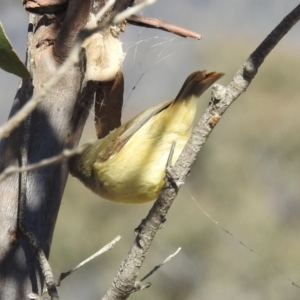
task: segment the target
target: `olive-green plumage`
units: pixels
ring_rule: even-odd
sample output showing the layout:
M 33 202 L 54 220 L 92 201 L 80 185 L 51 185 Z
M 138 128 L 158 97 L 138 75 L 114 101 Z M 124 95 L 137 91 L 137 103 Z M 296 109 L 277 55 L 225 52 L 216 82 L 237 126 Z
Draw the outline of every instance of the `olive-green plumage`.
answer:
M 153 200 L 157 198 L 164 183 L 165 169 L 173 142 L 175 142 L 175 147 L 172 159 L 172 164 L 176 162 L 191 134 L 192 126 L 197 107 L 197 100 L 207 88 L 224 74 L 215 72 L 208 73 L 204 71 L 196 71 L 189 76 L 184 83 L 175 100 L 169 101 L 150 108 L 111 132 L 91 146 L 87 147 L 83 153 L 72 158 L 69 162 L 70 173 L 79 179 L 90 189 L 102 197 L 115 202 L 140 203 Z

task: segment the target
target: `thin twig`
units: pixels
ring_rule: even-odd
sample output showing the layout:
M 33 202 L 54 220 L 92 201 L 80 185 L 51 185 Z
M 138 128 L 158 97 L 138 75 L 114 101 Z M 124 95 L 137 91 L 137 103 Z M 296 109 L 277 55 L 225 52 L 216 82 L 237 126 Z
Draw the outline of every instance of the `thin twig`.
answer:
M 131 7 L 120 13 L 114 18 L 114 23 L 116 24 L 120 23 L 125 20 L 129 18 L 132 15 L 138 12 L 145 7 L 150 5 L 156 2 L 156 0 L 146 0 L 142 2 L 141 2 L 138 4 L 132 7 Z
M 181 248 L 180 246 L 176 251 L 176 252 L 167 257 L 163 262 L 156 266 L 146 275 L 139 281 L 142 282 L 149 277 L 161 267 L 166 263 L 170 261 L 173 258 L 180 252 Z
M 57 286 L 60 286 L 61 281 L 84 265 L 97 257 L 102 254 L 112 249 L 117 242 L 121 239 L 121 236 L 117 236 L 115 239 L 108 244 L 106 245 L 94 254 L 92 255 L 88 258 L 83 261 L 67 272 L 61 273 L 57 283 Z
M 30 293 L 27 295 L 28 299 L 33 300 L 43 300 L 38 294 L 32 293 Z
M 23 213 L 22 215 L 19 213 L 19 227 L 22 232 L 26 237 L 30 243 L 31 247 L 34 249 L 35 253 L 37 259 L 43 275 L 44 277 L 47 288 L 47 290 L 51 298 L 51 300 L 58 300 L 59 298 L 57 292 L 56 286 L 52 270 L 44 251 L 36 236 L 35 235 L 27 225 L 27 220 Z M 20 206 L 19 212 L 23 212 L 22 211 L 22 208 Z
M 120 13 L 113 18 L 112 19 L 104 20 L 95 28 L 91 29 L 84 29 L 80 31 L 67 59 L 64 62 L 58 69 L 54 75 L 45 83 L 40 93 L 33 96 L 23 107 L 0 128 L 0 139 L 4 137 L 8 137 L 11 132 L 21 124 L 24 120 L 36 107 L 46 96 L 68 71 L 70 68 L 78 62 L 82 44 L 84 40 L 95 33 L 100 31 L 106 28 L 111 25 L 119 23 L 127 19 L 130 15 L 135 13 L 146 6 L 152 4 L 157 0 L 146 0 L 139 4 L 130 8 L 125 11 Z
M 179 26 L 165 21 L 161 19 L 156 18 L 152 18 L 141 15 L 133 15 L 126 19 L 128 23 L 134 25 L 144 27 L 160 29 L 178 35 L 182 37 L 188 37 L 196 39 L 201 39 L 201 35 L 188 29 L 183 28 Z
M 31 164 L 21 167 L 13 167 L 15 166 L 7 167 L 0 175 L 0 182 L 2 181 L 13 174 L 18 173 L 26 172 L 34 170 L 54 164 L 62 161 L 67 158 L 69 158 L 75 155 L 80 154 L 89 146 L 95 143 L 96 142 L 89 142 L 77 148 L 71 150 L 67 149 L 65 149 L 59 154 L 50 158 L 44 159 L 36 163 Z
M 116 0 L 110 0 L 108 1 L 107 1 L 101 10 L 95 15 L 95 18 L 98 22 L 101 19 L 110 8 L 111 7 L 113 6 Z

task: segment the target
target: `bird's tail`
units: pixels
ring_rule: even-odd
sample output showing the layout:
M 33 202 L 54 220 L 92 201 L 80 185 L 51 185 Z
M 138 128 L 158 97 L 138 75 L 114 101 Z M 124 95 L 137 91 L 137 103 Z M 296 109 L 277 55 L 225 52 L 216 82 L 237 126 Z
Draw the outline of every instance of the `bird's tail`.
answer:
M 206 71 L 196 71 L 189 75 L 185 81 L 176 98 L 175 97 L 175 102 L 186 100 L 193 96 L 198 99 L 206 90 L 206 89 L 210 87 L 213 83 L 224 75 L 223 73 L 215 72 L 206 73 Z

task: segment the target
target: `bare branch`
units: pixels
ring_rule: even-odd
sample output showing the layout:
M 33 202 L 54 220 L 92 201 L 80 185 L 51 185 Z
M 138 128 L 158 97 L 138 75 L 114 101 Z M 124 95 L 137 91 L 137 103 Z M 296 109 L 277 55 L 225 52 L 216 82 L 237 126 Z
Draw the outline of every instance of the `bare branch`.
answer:
M 114 23 L 117 24 L 125 20 L 131 16 L 132 15 L 139 11 L 145 7 L 150 5 L 156 2 L 156 0 L 146 0 L 142 2 L 141 2 L 138 4 L 132 7 L 131 7 L 124 11 L 118 14 L 114 19 Z
M 96 14 L 95 19 L 98 21 L 102 18 L 109 9 L 109 8 L 113 6 L 116 0 L 108 0 L 100 11 Z
M 169 23 L 163 20 L 157 18 L 153 18 L 147 17 L 140 15 L 133 15 L 128 18 L 127 19 L 128 23 L 134 25 L 144 27 L 160 29 L 169 32 L 176 34 L 182 37 L 188 37 L 196 39 L 201 39 L 201 35 L 197 33 L 187 29 L 181 27 L 174 24 Z
M 166 263 L 170 261 L 173 258 L 181 251 L 181 247 L 179 247 L 176 251 L 176 252 L 168 256 L 163 262 L 156 266 L 146 275 L 139 281 L 142 282 L 149 277 L 161 267 Z
M 175 253 L 172 254 L 166 258 L 163 262 L 156 266 L 146 275 L 139 281 L 136 281 L 134 287 L 135 291 L 140 291 L 147 288 L 151 287 L 151 283 L 149 282 L 142 284 L 143 281 L 149 277 L 154 273 L 161 267 L 166 263 L 172 259 L 174 257 L 180 252 L 181 248 L 178 248 Z
M 280 23 L 265 39 L 259 46 L 249 57 L 236 74 L 233 79 L 225 89 L 219 85 L 214 85 L 212 98 L 209 105 L 200 121 L 195 128 L 190 140 L 178 161 L 175 167 L 178 174 L 180 174 L 181 179 L 185 178 L 189 171 L 191 165 L 195 159 L 197 154 L 200 150 L 206 141 L 214 127 L 219 121 L 221 117 L 226 110 L 248 87 L 255 76 L 260 66 L 271 51 L 279 42 L 282 38 L 300 19 L 300 4 L 295 9 L 284 18 Z
M 195 159 L 197 154 L 203 146 L 211 132 L 225 111 L 247 88 L 256 74 L 259 67 L 271 50 L 277 45 L 280 40 L 300 19 L 300 5 L 298 5 L 270 34 L 250 56 L 246 61 L 226 88 L 216 85 L 213 88 L 212 98 L 208 107 L 194 130 L 192 135 L 188 143 L 179 158 L 174 168 L 169 168 L 167 171 L 166 182 L 159 197 L 149 212 L 147 216 L 141 223 L 136 231 L 137 235 L 127 256 L 123 261 L 117 274 L 113 281 L 112 285 L 103 298 L 104 299 L 127 299 L 131 293 L 135 290 L 135 285 L 138 272 L 144 260 L 157 231 L 165 220 L 167 213 L 187 175 L 188 175 L 190 168 Z
M 20 207 L 19 210 L 19 216 L 18 214 L 19 220 L 19 227 L 22 232 L 27 238 L 33 248 L 35 252 L 36 257 L 44 277 L 48 292 L 50 296 L 51 300 L 58 300 L 59 298 L 56 287 L 52 270 L 47 258 L 41 246 L 41 245 L 33 232 L 28 228 L 25 216 L 23 212 L 24 212 L 24 207 Z
M 31 300 L 42 300 L 42 298 L 38 295 L 34 293 L 30 293 L 26 296 Z
M 70 270 L 64 273 L 61 273 L 57 283 L 57 286 L 59 286 L 62 280 L 73 273 L 74 272 L 87 263 L 104 253 L 112 249 L 117 242 L 121 239 L 121 236 L 117 236 L 115 239 L 108 244 L 106 245 L 94 254 L 80 263 Z
M 67 149 L 64 150 L 59 154 L 50 158 L 41 160 L 41 161 L 21 167 L 7 167 L 0 175 L 0 182 L 2 181 L 11 175 L 17 173 L 27 172 L 51 165 L 62 161 L 65 159 L 81 153 L 89 146 L 95 143 L 96 142 L 89 142 L 77 148 L 71 150 Z

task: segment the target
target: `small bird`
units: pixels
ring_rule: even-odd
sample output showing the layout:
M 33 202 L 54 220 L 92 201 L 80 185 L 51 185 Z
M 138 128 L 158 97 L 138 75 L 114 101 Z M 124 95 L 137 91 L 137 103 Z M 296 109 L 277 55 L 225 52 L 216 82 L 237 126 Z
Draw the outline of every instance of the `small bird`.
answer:
M 175 145 L 171 164 L 175 164 L 183 149 L 190 137 L 197 108 L 197 100 L 207 88 L 225 74 L 217 72 L 196 71 L 187 77 L 175 100 L 164 102 L 146 110 L 114 130 L 94 144 L 87 147 L 82 153 L 72 157 L 69 161 L 70 173 L 81 181 L 90 189 L 98 195 L 111 201 L 125 203 L 141 203 L 153 200 L 157 198 L 164 184 L 167 164 L 173 143 Z

